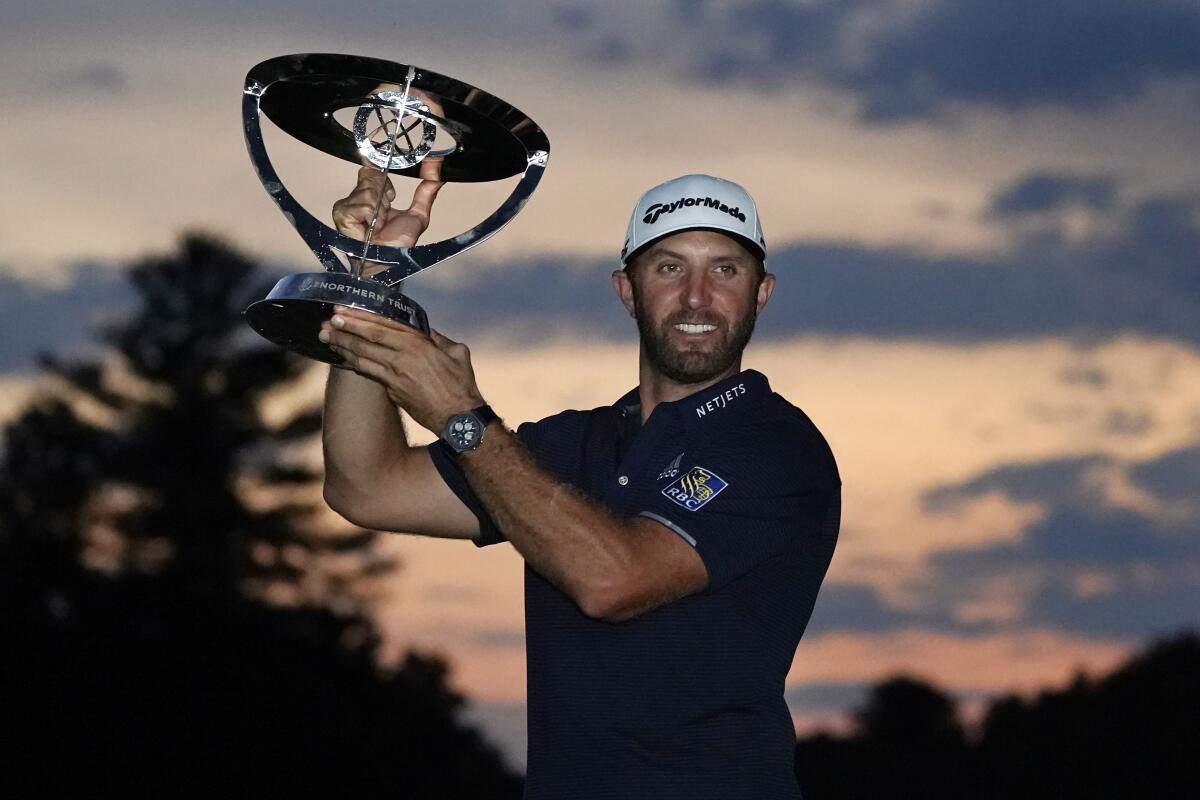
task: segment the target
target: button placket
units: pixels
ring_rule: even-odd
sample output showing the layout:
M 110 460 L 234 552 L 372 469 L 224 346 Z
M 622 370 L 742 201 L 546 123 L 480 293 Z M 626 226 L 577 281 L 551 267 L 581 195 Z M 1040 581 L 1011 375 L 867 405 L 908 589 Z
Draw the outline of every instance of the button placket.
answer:
M 650 456 L 656 451 L 658 443 L 665 437 L 671 435 L 675 419 L 657 412 L 639 430 L 630 446 L 617 465 L 615 485 L 609 484 L 612 498 L 619 508 L 633 500 L 637 496 L 636 488 L 642 484 L 634 481 L 634 477 L 641 481 L 649 466 Z M 617 502 L 618 493 L 623 500 Z

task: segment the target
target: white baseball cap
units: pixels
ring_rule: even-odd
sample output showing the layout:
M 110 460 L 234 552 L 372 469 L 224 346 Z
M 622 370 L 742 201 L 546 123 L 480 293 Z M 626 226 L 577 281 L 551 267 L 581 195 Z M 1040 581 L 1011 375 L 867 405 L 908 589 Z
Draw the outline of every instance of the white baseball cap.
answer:
M 690 174 L 668 181 L 650 189 L 638 200 L 629 223 L 621 258 L 626 263 L 638 251 L 662 237 L 683 231 L 698 229 L 719 231 L 735 236 L 753 253 L 766 260 L 765 240 L 754 200 L 744 188 L 733 182 L 704 174 Z

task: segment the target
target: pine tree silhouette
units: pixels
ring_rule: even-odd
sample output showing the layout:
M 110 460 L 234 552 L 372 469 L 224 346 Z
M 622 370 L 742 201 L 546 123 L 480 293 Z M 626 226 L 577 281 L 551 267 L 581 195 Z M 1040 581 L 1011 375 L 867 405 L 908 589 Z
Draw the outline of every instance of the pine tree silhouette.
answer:
M 140 261 L 128 273 L 141 305 L 131 318 L 102 332 L 105 357 L 77 364 L 43 359 L 57 387 L 35 400 L 5 431 L 0 474 L 0 613 L 10 640 L 0 645 L 0 697 L 20 732 L 13 781 L 21 777 L 47 794 L 137 787 L 177 793 L 184 787 L 225 792 L 309 790 L 318 785 L 349 791 L 429 797 L 517 797 L 521 786 L 492 749 L 456 718 L 462 699 L 446 687 L 446 664 L 435 658 L 410 655 L 400 670 L 385 674 L 374 664 L 376 642 L 361 589 L 366 581 L 395 568 L 375 547 L 375 532 L 334 535 L 320 529 L 314 471 L 294 455 L 320 429 L 319 409 L 305 409 L 281 425 L 268 425 L 263 402 L 298 379 L 310 364 L 258 339 L 241 321 L 240 310 L 266 293 L 271 280 L 256 265 L 210 237 L 188 236 L 177 254 Z M 294 603 L 282 608 L 262 600 L 264 589 L 283 590 Z M 272 493 L 292 498 L 264 504 Z

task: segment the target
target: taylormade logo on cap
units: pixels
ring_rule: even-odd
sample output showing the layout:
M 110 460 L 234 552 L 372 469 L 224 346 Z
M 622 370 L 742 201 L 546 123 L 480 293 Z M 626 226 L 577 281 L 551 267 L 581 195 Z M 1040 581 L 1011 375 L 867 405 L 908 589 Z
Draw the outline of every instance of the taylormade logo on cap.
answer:
M 717 199 L 710 197 L 681 198 L 667 205 L 655 203 L 648 207 L 641 221 L 647 224 L 655 224 L 663 214 L 670 214 L 683 207 L 690 207 L 701 205 L 710 208 L 714 208 L 735 218 L 742 222 L 746 222 L 746 216 L 736 207 L 731 208 Z
M 738 184 L 709 175 L 693 174 L 677 178 L 650 189 L 638 201 L 631 216 L 621 257 L 625 261 L 651 243 L 675 233 L 691 230 L 710 230 L 728 234 L 743 243 L 752 253 L 765 260 L 766 248 L 756 206 L 750 195 Z

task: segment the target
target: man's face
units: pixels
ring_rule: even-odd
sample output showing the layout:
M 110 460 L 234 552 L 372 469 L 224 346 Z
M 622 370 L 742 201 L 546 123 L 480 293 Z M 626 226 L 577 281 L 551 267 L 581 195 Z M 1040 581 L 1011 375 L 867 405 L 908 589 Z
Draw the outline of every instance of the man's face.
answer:
M 711 231 L 686 231 L 661 239 L 636 258 L 628 273 L 621 271 L 614 273 L 614 285 L 627 308 L 637 321 L 644 354 L 652 366 L 668 379 L 681 384 L 696 384 L 721 378 L 736 371 L 743 350 L 751 336 L 757 315 L 773 291 L 774 275 L 762 275 L 756 258 L 734 238 Z

